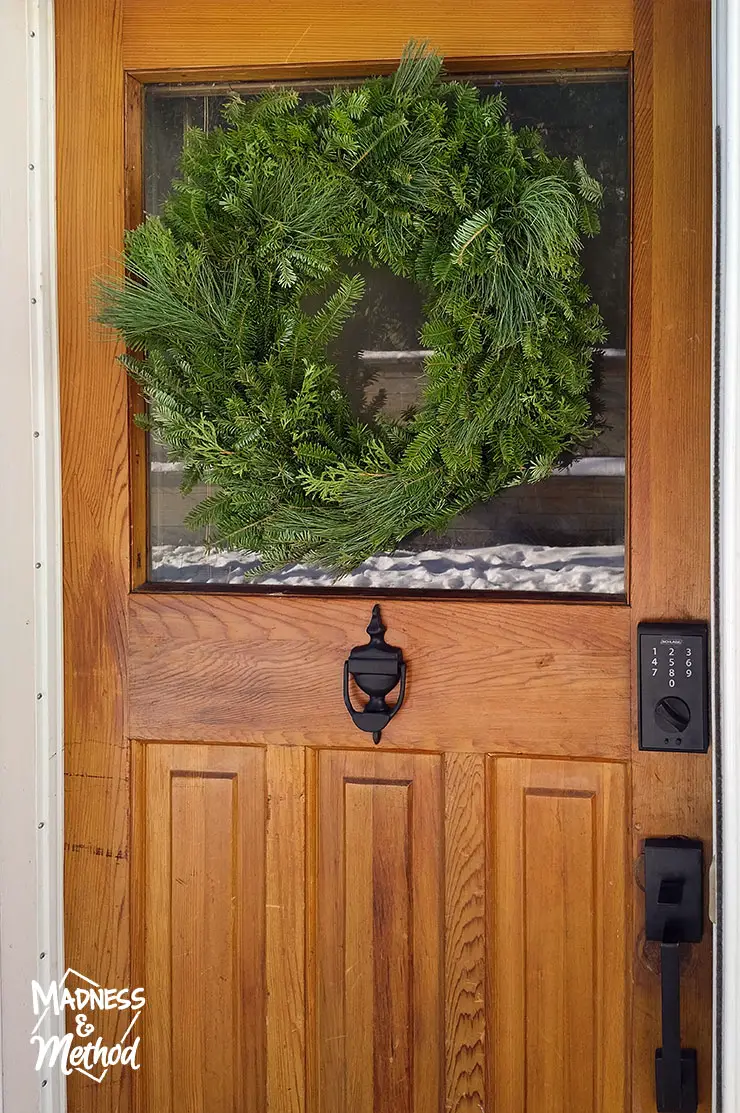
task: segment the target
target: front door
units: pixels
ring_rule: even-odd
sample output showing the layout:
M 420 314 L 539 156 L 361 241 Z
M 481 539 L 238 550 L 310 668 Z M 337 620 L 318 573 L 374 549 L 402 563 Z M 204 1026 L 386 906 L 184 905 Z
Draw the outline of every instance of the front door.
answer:
M 711 773 L 708 755 L 637 749 L 636 635 L 639 621 L 709 618 L 711 175 L 709 0 L 497 0 L 483 8 L 474 3 L 242 0 L 57 0 L 59 297 L 62 386 L 66 704 L 66 963 L 103 986 L 144 986 L 140 1071 L 114 1066 L 101 1083 L 76 1070 L 69 1078 L 69 1110 L 180 1113 L 647 1113 L 655 1109 L 654 1055 L 662 1040 L 659 947 L 644 940 L 644 839 L 690 835 L 711 859 Z M 142 403 L 115 362 L 116 342 L 91 323 L 90 282 L 121 248 L 123 230 L 157 209 L 170 186 L 186 126 L 212 127 L 230 90 L 249 96 L 271 81 L 308 89 L 392 69 L 410 38 L 429 40 L 453 72 L 503 92 L 513 122 L 538 127 L 554 150 L 583 157 L 606 191 L 602 234 L 586 249 L 585 268 L 610 333 L 595 370 L 594 400 L 604 427 L 585 460 L 540 484 L 515 489 L 461 519 L 444 535 L 378 559 L 337 589 L 306 568 L 245 588 L 249 553 L 212 554 L 185 524 L 177 468 L 132 422 Z M 342 372 L 391 404 L 412 390 L 413 350 L 420 348 L 412 293 L 379 275 L 373 305 L 348 326 Z M 342 698 L 343 661 L 363 636 L 374 602 L 408 665 L 407 700 L 377 745 L 351 723 Z M 711 1087 L 711 952 L 708 926 L 682 960 L 681 1040 L 698 1053 L 699 1109 L 709 1110 Z

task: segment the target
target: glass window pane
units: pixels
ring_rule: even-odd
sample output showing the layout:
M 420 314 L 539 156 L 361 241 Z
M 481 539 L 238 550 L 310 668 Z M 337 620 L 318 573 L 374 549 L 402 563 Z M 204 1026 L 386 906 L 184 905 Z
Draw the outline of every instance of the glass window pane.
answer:
M 514 124 L 538 127 L 551 151 L 572 157 L 579 155 L 605 188 L 600 233 L 583 249 L 586 277 L 608 328 L 607 346 L 596 358 L 592 400 L 601 430 L 583 458 L 543 482 L 515 487 L 458 517 L 443 534 L 409 538 L 398 553 L 377 555 L 339 582 L 338 587 L 489 591 L 514 590 L 621 595 L 625 592 L 625 440 L 629 227 L 628 83 L 626 73 L 472 77 L 484 92 L 502 89 Z M 359 308 L 329 352 L 357 413 L 400 413 L 418 398 L 424 371 L 418 336 L 423 314 L 421 291 L 387 271 L 353 266 L 364 273 L 367 291 Z M 150 445 L 150 581 L 245 585 L 244 574 L 257 564 L 252 553 L 207 551 L 207 537 L 186 528 L 183 517 L 209 490 L 201 486 L 185 497 L 179 491 L 181 470 L 160 445 Z M 148 213 L 158 212 L 174 177 L 185 130 L 192 125 L 208 128 L 217 125 L 229 92 L 216 86 L 206 88 L 149 86 L 145 95 L 145 206 Z M 332 574 L 305 567 L 292 567 L 251 582 L 284 586 L 332 586 Z M 242 97 L 258 90 L 253 86 L 240 88 Z M 305 96 L 315 95 L 315 86 L 306 88 Z

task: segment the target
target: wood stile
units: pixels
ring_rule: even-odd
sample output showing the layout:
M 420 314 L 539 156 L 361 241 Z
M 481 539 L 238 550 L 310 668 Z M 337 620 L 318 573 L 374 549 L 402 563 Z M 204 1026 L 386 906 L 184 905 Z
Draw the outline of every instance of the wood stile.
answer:
M 710 5 L 703 2 L 655 3 L 639 0 L 635 10 L 635 145 L 633 243 L 633 291 L 630 503 L 632 536 L 631 643 L 635 647 L 637 622 L 654 618 L 708 618 L 710 611 L 710 460 L 712 196 Z M 709 852 L 712 829 L 711 761 L 708 755 L 666 766 L 658 754 L 636 750 L 632 754 L 633 857 L 638 861 L 644 837 L 680 835 L 702 839 Z M 659 995 L 655 994 L 655 956 L 642 951 L 643 898 L 639 886 L 633 883 L 633 932 L 639 956 L 633 965 L 632 1063 L 643 1064 L 653 1053 L 660 1015 Z M 711 1060 L 712 1030 L 709 1008 L 712 987 L 711 926 L 706 920 L 704 942 L 693 951 L 694 968 L 682 985 L 682 1040 L 708 1064 Z M 653 1081 L 648 1070 L 633 1069 L 634 1108 L 648 1109 L 654 1101 Z M 689 458 L 700 475 L 686 490 L 668 483 L 670 461 Z M 711 1071 L 700 1071 L 700 1110 L 711 1108 Z M 636 720 L 635 666 L 631 667 L 633 724 Z M 692 82 L 686 82 L 686 59 L 692 58 Z M 674 167 L 683 166 L 678 187 Z
M 90 279 L 119 248 L 124 214 L 122 10 L 118 4 L 100 0 L 87 5 L 61 3 L 56 7 L 58 282 L 62 464 L 65 703 L 65 939 L 67 963 L 105 986 L 130 986 L 129 883 L 130 758 L 125 730 L 128 558 L 127 388 L 123 377 L 109 372 L 119 347 L 112 339 L 94 333 L 90 324 Z M 102 1086 L 77 1073 L 69 1086 L 69 1108 L 119 1110 L 130 1104 L 131 1072 L 118 1070 Z M 109 1024 L 101 1034 L 111 1036 Z
M 642 894 L 635 880 L 643 837 L 682 834 L 711 839 L 710 759 L 638 753 L 636 746 L 633 644 L 640 619 L 707 617 L 709 584 L 709 424 L 711 292 L 711 169 L 709 4 L 703 0 L 497 2 L 484 21 L 472 6 L 343 5 L 258 5 L 215 0 L 205 12 L 190 0 L 57 0 L 59 297 L 62 394 L 66 709 L 66 962 L 106 985 L 144 984 L 148 995 L 141 1073 L 114 1070 L 101 1087 L 77 1074 L 68 1081 L 72 1113 L 250 1110 L 301 1113 L 506 1109 L 644 1112 L 654 1107 L 652 1063 L 660 1037 L 660 1000 L 654 958 L 641 940 Z M 389 637 L 410 661 L 409 701 L 378 749 L 349 727 L 338 693 L 340 664 L 368 621 L 365 599 L 136 592 L 146 576 L 146 446 L 128 420 L 140 403 L 113 366 L 118 347 L 90 327 L 90 280 L 120 248 L 122 229 L 141 214 L 141 82 L 356 74 L 389 67 L 414 26 L 468 73 L 492 55 L 502 71 L 632 65 L 634 81 L 629 605 L 398 600 L 388 605 Z M 683 1042 L 699 1051 L 701 1113 L 711 1106 L 711 950 L 708 931 L 683 979 Z M 564 1015 L 579 1040 L 566 1042 L 552 1019 Z M 390 1042 L 371 1040 L 370 1016 Z M 201 974 L 211 963 L 221 972 L 217 984 Z

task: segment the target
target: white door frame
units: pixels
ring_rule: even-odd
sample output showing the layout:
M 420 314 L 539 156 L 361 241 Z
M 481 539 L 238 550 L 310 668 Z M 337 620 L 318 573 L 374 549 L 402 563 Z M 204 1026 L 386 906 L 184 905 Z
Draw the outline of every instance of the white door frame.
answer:
M 716 318 L 715 323 L 716 381 L 715 388 L 715 488 L 719 491 L 715 513 L 714 563 L 715 575 L 715 679 L 721 698 L 715 701 L 715 815 L 717 858 L 718 927 L 716 952 L 717 983 L 715 1018 L 717 1037 L 715 1110 L 733 1113 L 740 1109 L 740 7 L 737 0 L 713 0 L 713 44 L 716 196 L 715 289 Z
M 53 0 L 0 0 L 0 71 L 4 80 L 4 99 L 0 122 L 0 318 L 3 419 L 0 445 L 0 787 L 0 1113 L 64 1113 L 65 1093 L 59 1070 L 40 1076 L 33 1070 L 34 1052 L 28 1041 L 32 1023 L 30 981 L 47 982 L 62 975 L 62 769 L 61 512 L 55 274 Z M 719 927 L 717 936 L 716 1081 L 715 1113 L 740 1111 L 740 0 L 714 0 L 715 123 L 717 130 L 718 227 L 715 347 L 718 379 L 715 392 L 717 499 L 715 542 L 715 688 L 723 695 L 715 710 L 716 785 L 723 816 L 717 826 Z
M 54 193 L 54 45 L 52 0 L 0 0 L 0 70 L 4 92 L 0 123 L 0 306 L 2 427 L 0 431 L 0 915 L 0 1109 L 6 1113 L 60 1113 L 65 1107 L 63 1077 L 58 1069 L 38 1075 L 34 1070 L 35 1050 L 28 1041 L 32 1030 L 31 979 L 44 984 L 59 976 L 62 956 L 62 771 L 61 518 L 57 381 Z M 51 1013 L 42 1030 L 50 1036 L 54 1019 Z

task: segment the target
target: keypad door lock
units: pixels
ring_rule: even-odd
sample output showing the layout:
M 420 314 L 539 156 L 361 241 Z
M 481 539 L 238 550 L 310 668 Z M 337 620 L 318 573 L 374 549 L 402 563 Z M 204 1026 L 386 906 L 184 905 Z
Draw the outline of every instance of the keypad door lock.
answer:
M 709 743 L 708 666 L 708 630 L 704 623 L 639 623 L 638 631 L 639 748 L 643 750 L 683 752 L 707 752 Z

